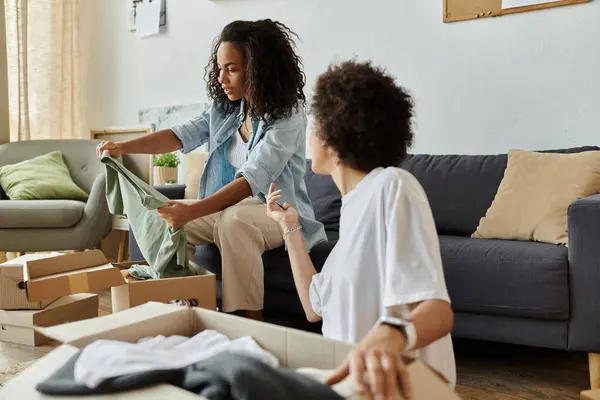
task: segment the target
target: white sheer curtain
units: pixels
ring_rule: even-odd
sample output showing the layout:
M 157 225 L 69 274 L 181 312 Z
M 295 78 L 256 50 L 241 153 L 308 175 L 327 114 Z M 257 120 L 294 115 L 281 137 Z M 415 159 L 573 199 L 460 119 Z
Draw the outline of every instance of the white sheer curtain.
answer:
M 80 0 L 5 0 L 7 59 L 9 92 L 10 141 L 44 139 L 85 138 L 82 128 L 82 101 L 81 86 L 79 16 Z
M 82 106 L 80 54 L 79 16 L 80 0 L 4 0 L 5 11 L 10 132 L 10 141 L 53 139 L 87 138 L 82 128 Z M 0 263 L 16 256 L 17 254 L 0 252 Z

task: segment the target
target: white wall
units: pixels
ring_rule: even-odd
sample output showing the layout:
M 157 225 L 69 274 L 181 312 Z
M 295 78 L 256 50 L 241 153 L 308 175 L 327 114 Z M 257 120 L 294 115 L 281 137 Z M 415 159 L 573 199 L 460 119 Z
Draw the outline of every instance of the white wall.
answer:
M 271 18 L 281 20 L 297 32 L 302 40 L 299 46 L 308 78 L 307 95 L 311 92 L 316 77 L 330 62 L 356 56 L 386 66 L 415 96 L 417 107 L 415 152 L 442 153 L 477 153 L 504 152 L 510 148 L 540 149 L 600 143 L 600 0 L 581 5 L 453 24 L 442 24 L 442 0 L 218 0 L 167 0 L 168 28 L 166 34 L 141 40 L 126 31 L 126 4 L 129 0 L 84 0 L 83 30 L 88 44 L 85 51 L 89 76 L 87 116 L 91 127 L 136 123 L 138 108 L 206 101 L 203 76 L 212 40 L 229 21 L 236 19 Z

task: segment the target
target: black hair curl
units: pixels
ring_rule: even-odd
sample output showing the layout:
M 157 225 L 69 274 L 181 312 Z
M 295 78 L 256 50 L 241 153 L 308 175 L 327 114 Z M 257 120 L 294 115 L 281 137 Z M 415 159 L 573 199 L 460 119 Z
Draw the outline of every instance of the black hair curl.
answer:
M 350 167 L 367 173 L 378 167 L 399 166 L 406 157 L 413 140 L 411 121 L 413 114 L 413 101 L 408 92 L 396 84 L 393 78 L 382 69 L 372 66 L 370 62 L 361 63 L 350 61 L 331 66 L 317 80 L 315 92 L 310 108 L 316 119 L 317 135 L 326 145 L 334 150 L 342 163 Z
M 246 73 L 245 77 L 249 104 L 248 112 L 253 119 L 278 119 L 287 117 L 306 99 L 303 91 L 306 79 L 302 67 L 302 59 L 296 54 L 294 37 L 299 37 L 281 22 L 266 19 L 255 21 L 234 21 L 227 25 L 215 40 L 210 61 L 205 70 L 205 78 L 207 85 L 208 97 L 212 100 L 226 113 L 231 113 L 239 103 L 230 101 L 227 97 L 218 81 L 219 75 L 219 67 L 217 61 L 217 51 L 222 42 L 232 42 L 238 47 L 246 61 Z

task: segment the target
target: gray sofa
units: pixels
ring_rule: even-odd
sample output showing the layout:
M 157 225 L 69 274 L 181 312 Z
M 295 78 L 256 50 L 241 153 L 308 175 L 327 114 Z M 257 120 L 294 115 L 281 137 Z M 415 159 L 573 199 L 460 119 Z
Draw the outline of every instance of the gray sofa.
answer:
M 600 194 L 579 200 L 568 208 L 569 247 L 533 242 L 475 239 L 469 238 L 493 201 L 507 164 L 507 154 L 474 156 L 456 155 L 411 155 L 402 166 L 416 176 L 427 192 L 439 235 L 445 275 L 455 314 L 454 336 L 467 338 L 587 352 L 600 352 Z M 318 331 L 319 326 L 306 323 L 295 289 L 286 252 L 282 248 L 264 253 L 265 273 L 265 318 L 271 322 Z M 309 163 L 305 179 L 317 217 L 325 225 L 330 241 L 313 249 L 311 257 L 319 270 L 339 236 L 340 195 L 330 177 L 313 175 Z M 215 246 L 198 246 L 195 261 L 220 276 L 220 256 Z M 179 184 L 159 188 L 171 198 L 183 198 L 184 187 Z M 130 238 L 132 260 L 142 259 L 134 239 Z M 556 150 L 556 152 L 576 152 L 600 149 L 596 147 Z
M 0 251 L 24 252 L 64 250 L 81 250 L 95 248 L 110 232 L 112 224 L 105 196 L 105 182 L 104 167 L 95 156 L 95 149 L 100 141 L 88 140 L 36 140 L 11 143 L 0 145 L 0 166 L 14 164 L 56 150 L 61 152 L 68 167 L 73 181 L 90 195 L 86 203 L 68 200 L 8 200 L 0 187 Z

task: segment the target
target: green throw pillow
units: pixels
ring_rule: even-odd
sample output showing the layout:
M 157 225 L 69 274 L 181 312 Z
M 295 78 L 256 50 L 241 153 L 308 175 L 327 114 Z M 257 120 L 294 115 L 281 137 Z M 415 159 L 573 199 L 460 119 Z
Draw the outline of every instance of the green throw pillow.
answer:
M 10 200 L 38 200 L 55 199 L 87 201 L 89 195 L 74 183 L 62 155 L 58 150 L 20 163 L 0 167 L 0 185 Z

